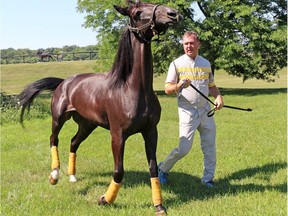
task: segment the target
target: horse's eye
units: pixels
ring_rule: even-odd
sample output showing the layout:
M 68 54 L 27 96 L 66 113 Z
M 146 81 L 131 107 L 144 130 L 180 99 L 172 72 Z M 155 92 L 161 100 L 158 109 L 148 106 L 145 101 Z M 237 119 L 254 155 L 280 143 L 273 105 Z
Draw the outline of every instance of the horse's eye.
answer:
M 142 11 L 137 11 L 136 14 L 137 18 L 138 16 L 139 18 L 142 13 Z

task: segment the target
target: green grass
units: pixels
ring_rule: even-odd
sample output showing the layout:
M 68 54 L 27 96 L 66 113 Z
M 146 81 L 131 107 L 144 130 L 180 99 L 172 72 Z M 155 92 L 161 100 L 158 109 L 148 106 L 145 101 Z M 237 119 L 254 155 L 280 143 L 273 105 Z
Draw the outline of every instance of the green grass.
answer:
M 280 72 L 280 77 L 274 84 L 258 80 L 249 80 L 243 84 L 241 79 L 231 77 L 222 72 L 216 73 L 216 82 L 220 87 L 227 105 L 254 108 L 253 112 L 245 112 L 228 109 L 224 109 L 214 114 L 217 126 L 217 169 L 215 179 L 217 187 L 211 190 L 201 185 L 200 181 L 202 174 L 203 160 L 199 142 L 199 135 L 195 137 L 193 148 L 187 156 L 177 163 L 170 174 L 170 183 L 162 187 L 163 204 L 167 207 L 169 215 L 178 215 L 185 216 L 195 215 L 200 216 L 213 215 L 260 215 L 287 215 L 287 178 L 286 174 L 287 112 L 287 99 L 286 88 L 287 78 L 286 69 Z M 113 174 L 113 160 L 111 149 L 109 131 L 100 128 L 94 131 L 82 144 L 77 153 L 77 174 L 79 181 L 74 184 L 68 182 L 67 167 L 70 141 L 76 131 L 76 126 L 73 121 L 68 121 L 60 133 L 60 142 L 59 149 L 61 164 L 61 174 L 59 183 L 55 186 L 49 185 L 48 180 L 51 159 L 49 145 L 49 138 L 51 131 L 51 120 L 49 113 L 39 114 L 45 105 L 49 108 L 49 100 L 40 98 L 32 108 L 31 114 L 26 117 L 24 130 L 16 120 L 5 120 L 1 127 L 1 207 L 2 215 L 108 215 L 154 215 L 154 209 L 152 205 L 150 183 L 148 170 L 142 137 L 138 133 L 127 140 L 125 151 L 125 173 L 123 185 L 114 204 L 110 206 L 97 206 L 97 198 L 106 191 Z M 41 63 L 33 65 L 10 65 L 2 66 L 2 91 L 18 94 L 24 86 L 36 79 L 52 75 L 52 71 L 58 77 L 66 77 L 73 73 L 86 72 L 92 72 L 95 62 L 85 62 L 69 62 L 69 66 L 56 63 L 47 66 Z M 158 126 L 159 136 L 157 153 L 158 161 L 163 160 L 178 143 L 178 121 L 176 101 L 175 96 L 166 96 L 163 92 L 164 76 L 155 77 L 154 83 L 162 108 L 161 120 Z M 20 68 L 26 68 L 22 81 L 17 80 L 13 82 L 11 78 L 19 75 Z M 19 113 L 15 113 L 13 119 L 19 117 Z M 48 73 L 47 69 L 56 68 Z M 1 113 L 2 120 L 5 113 Z M 11 80 L 8 84 L 8 75 Z
M 1 90 L 8 94 L 16 94 L 21 92 L 26 85 L 35 81 L 42 78 L 52 76 L 63 78 L 66 78 L 72 75 L 82 73 L 100 72 L 107 71 L 111 68 L 111 65 L 104 60 L 90 60 L 92 61 L 50 62 L 52 63 L 46 62 L 30 64 L 15 64 L 1 65 Z M 230 88 L 253 88 L 251 89 L 260 88 L 286 88 L 287 84 L 287 68 L 285 68 L 280 71 L 278 76 L 272 77 L 276 82 L 268 82 L 261 80 L 254 80 L 256 79 L 248 80 L 244 83 L 243 83 L 241 78 L 229 76 L 223 71 L 216 71 L 215 76 L 216 82 L 219 87 Z M 166 76 L 160 75 L 162 76 L 155 76 L 154 85 L 155 90 L 163 91 L 164 84 Z
M 35 81 L 42 78 L 51 76 L 63 78 L 67 78 L 72 75 L 82 73 L 90 73 L 95 71 L 105 71 L 109 69 L 110 65 L 106 64 L 105 60 L 98 61 L 92 60 L 90 61 L 76 61 L 50 62 L 45 62 L 29 64 L 15 64 L 1 65 L 1 90 L 9 94 L 15 94 L 20 92 L 26 85 Z

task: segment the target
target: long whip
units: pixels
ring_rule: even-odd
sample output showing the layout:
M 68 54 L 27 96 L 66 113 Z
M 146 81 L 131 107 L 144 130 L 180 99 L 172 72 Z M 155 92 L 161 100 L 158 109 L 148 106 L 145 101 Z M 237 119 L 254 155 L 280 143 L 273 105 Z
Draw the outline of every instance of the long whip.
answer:
M 205 95 L 192 84 L 190 84 L 191 87 L 203 97 L 213 105 L 216 106 L 216 104 Z M 238 110 L 251 112 L 253 110 L 250 108 L 242 108 L 233 106 L 225 105 L 222 107 Z M 216 109 L 214 108 L 208 112 L 207 115 L 209 117 L 210 117 L 214 115 Z M 186 82 L 184 82 L 181 87 L 179 93 L 179 98 L 181 95 L 181 93 L 184 87 L 185 83 Z

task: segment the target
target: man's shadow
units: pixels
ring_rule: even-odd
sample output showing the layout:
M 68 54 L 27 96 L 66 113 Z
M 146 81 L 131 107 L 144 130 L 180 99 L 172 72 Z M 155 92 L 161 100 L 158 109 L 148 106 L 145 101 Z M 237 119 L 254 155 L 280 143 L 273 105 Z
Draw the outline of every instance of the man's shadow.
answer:
M 222 179 L 217 179 L 215 188 L 208 188 L 202 184 L 200 178 L 189 174 L 178 172 L 170 172 L 169 177 L 169 183 L 161 186 L 162 191 L 170 191 L 176 195 L 172 198 L 167 198 L 163 197 L 163 203 L 166 205 L 171 207 L 180 203 L 178 202 L 184 203 L 193 200 L 202 200 L 215 197 L 224 196 L 242 193 L 246 191 L 253 192 L 261 192 L 269 190 L 272 191 L 277 191 L 287 194 L 287 181 L 277 185 L 265 185 L 251 182 L 247 184 L 237 183 L 242 180 L 250 178 L 261 178 L 262 180 L 269 181 L 273 175 L 282 169 L 286 169 L 287 165 L 285 162 L 280 162 L 276 163 L 272 163 L 261 166 L 240 170 Z M 147 168 L 147 172 L 141 171 L 126 171 L 124 176 L 123 183 L 123 188 L 131 188 L 146 184 L 150 186 L 150 175 Z M 79 190 L 81 191 L 78 192 L 84 195 L 92 188 L 96 185 L 108 185 L 108 182 L 94 182 Z M 84 176 L 91 178 L 98 176 L 110 177 L 114 174 L 112 172 L 100 173 L 91 172 Z

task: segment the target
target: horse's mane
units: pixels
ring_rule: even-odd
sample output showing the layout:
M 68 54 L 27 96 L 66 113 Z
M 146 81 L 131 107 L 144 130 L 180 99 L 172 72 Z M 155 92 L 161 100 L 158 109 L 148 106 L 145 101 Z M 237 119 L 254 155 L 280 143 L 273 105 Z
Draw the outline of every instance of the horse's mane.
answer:
M 123 31 L 119 44 L 118 50 L 110 73 L 111 77 L 111 85 L 115 87 L 119 86 L 127 81 L 127 79 L 131 73 L 132 72 L 133 64 L 133 51 L 131 42 L 130 33 L 129 29 L 128 28 Z

